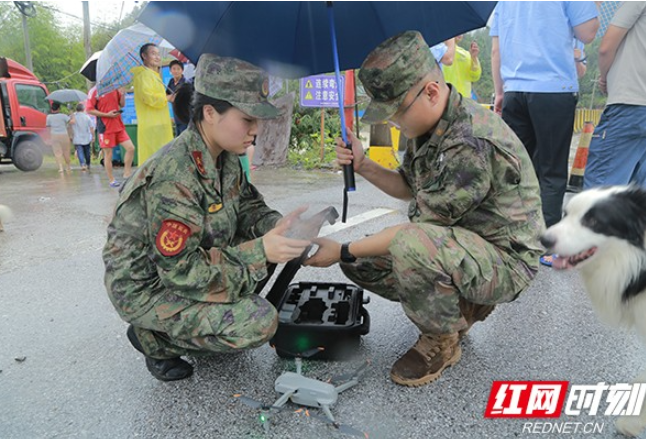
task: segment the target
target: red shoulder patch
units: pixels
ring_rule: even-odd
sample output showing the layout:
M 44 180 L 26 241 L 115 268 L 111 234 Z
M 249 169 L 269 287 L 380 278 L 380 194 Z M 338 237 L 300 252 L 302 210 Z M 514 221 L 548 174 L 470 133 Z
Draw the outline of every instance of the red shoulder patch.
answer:
M 161 254 L 168 257 L 177 255 L 185 248 L 187 240 L 190 235 L 190 228 L 181 222 L 174 220 L 164 220 L 161 227 L 158 232 L 156 239 L 156 244 L 157 248 Z
M 206 171 L 204 165 L 202 153 L 198 151 L 194 151 L 191 153 L 194 160 L 197 168 L 200 173 L 204 175 L 206 174 Z

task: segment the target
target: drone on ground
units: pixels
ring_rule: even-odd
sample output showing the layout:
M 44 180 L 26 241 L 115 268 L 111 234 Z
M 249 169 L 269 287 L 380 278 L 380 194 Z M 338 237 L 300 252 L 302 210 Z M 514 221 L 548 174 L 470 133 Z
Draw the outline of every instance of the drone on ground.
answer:
M 336 402 L 340 393 L 358 384 L 370 362 L 365 362 L 357 369 L 351 373 L 335 376 L 328 382 L 306 377 L 302 373 L 302 358 L 311 357 L 324 348 L 318 347 L 294 356 L 296 367 L 296 372 L 284 372 L 276 379 L 274 389 L 280 396 L 273 404 L 267 405 L 239 394 L 234 395 L 243 403 L 253 408 L 261 410 L 260 420 L 267 433 L 269 429 L 269 420 L 273 415 L 286 410 L 285 405 L 290 400 L 294 403 L 301 406 L 321 409 L 327 417 L 322 417 L 312 414 L 308 410 L 301 408 L 295 412 L 326 422 L 346 434 L 368 438 L 367 434 L 363 432 L 345 425 L 341 425 L 337 423 L 330 409 Z M 341 383 L 335 387 L 334 383 Z

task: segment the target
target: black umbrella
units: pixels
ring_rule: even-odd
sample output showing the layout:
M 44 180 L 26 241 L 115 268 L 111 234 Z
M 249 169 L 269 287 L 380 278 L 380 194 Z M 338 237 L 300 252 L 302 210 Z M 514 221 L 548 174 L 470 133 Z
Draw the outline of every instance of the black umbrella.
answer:
M 91 55 L 91 57 L 84 63 L 79 72 L 89 80 L 96 83 L 96 68 L 98 59 L 102 51 L 98 51 Z

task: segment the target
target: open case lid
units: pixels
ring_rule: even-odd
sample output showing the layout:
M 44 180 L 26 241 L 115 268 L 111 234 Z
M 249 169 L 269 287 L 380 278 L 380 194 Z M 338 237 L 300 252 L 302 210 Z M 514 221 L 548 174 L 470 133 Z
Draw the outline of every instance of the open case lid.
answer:
M 278 276 L 275 282 L 265 297 L 277 310 L 280 310 L 286 298 L 289 285 L 294 278 L 296 273 L 300 268 L 308 256 L 312 246 L 309 246 L 300 257 L 292 260 L 288 262 Z M 339 215 L 335 208 L 330 206 L 321 211 L 310 218 L 296 223 L 288 230 L 287 236 L 291 238 L 297 238 L 310 240 L 317 237 L 320 229 L 327 220 L 331 225 L 335 223 Z

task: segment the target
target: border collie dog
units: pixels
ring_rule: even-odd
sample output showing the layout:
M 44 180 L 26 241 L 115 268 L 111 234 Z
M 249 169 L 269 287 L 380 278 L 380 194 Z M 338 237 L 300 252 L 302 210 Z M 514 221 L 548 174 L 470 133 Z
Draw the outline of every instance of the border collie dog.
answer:
M 553 269 L 578 269 L 594 309 L 600 319 L 611 326 L 633 329 L 646 345 L 646 189 L 634 186 L 614 186 L 588 190 L 574 196 L 566 206 L 562 220 L 548 229 L 541 238 L 541 242 L 549 251 L 558 255 L 553 261 Z M 621 416 L 616 423 L 616 427 L 622 434 L 635 437 L 646 428 L 646 402 L 639 416 Z M 646 370 L 635 379 L 636 383 L 646 382 Z

